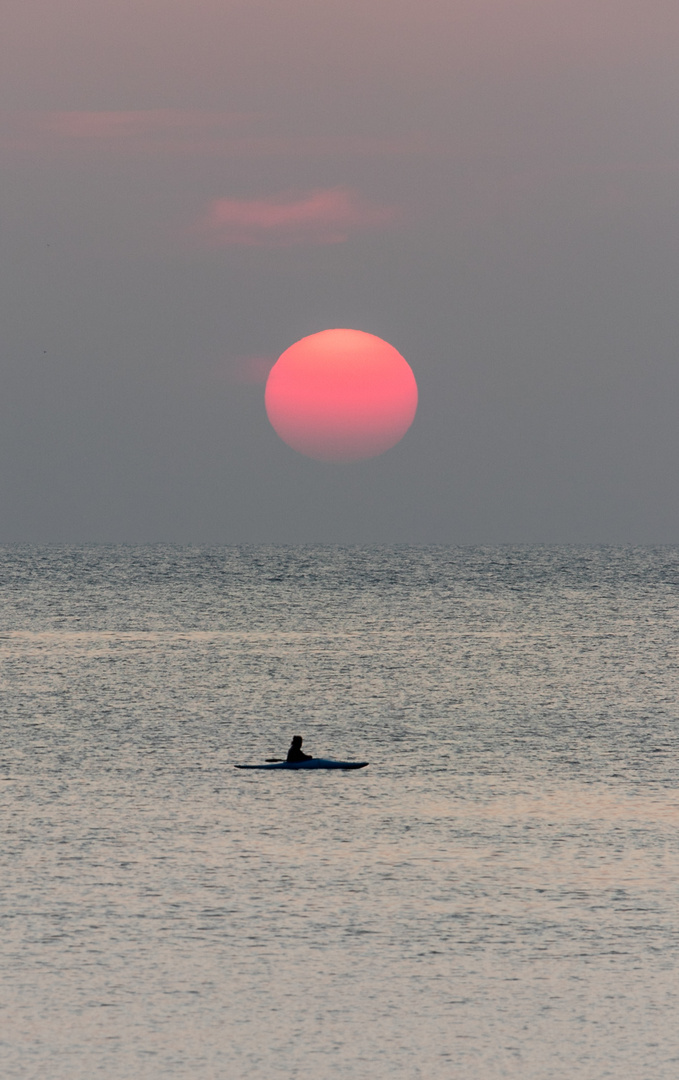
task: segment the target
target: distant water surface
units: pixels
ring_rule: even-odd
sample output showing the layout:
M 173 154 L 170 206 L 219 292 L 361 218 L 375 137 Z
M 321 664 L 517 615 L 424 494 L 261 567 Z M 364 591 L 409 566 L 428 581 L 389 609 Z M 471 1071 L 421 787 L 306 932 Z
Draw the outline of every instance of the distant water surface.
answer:
M 675 1080 L 679 1073 L 679 764 L 679 549 L 486 548 L 10 548 L 0 551 L 0 795 L 4 833 L 0 853 L 0 1059 L 5 1080 L 245 1080 L 350 1078 L 354 1080 L 604 1080 Z M 232 765 L 282 754 L 297 732 L 314 755 L 368 760 L 369 769 L 355 773 L 240 773 Z

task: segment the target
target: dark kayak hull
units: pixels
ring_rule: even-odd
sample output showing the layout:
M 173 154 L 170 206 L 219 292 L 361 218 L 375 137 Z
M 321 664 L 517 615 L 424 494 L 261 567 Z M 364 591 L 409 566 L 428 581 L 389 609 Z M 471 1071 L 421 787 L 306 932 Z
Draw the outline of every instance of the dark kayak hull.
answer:
M 290 771 L 322 769 L 337 769 L 346 771 L 364 768 L 370 763 L 366 762 L 358 762 L 338 761 L 329 759 L 313 758 L 311 760 L 299 762 L 289 762 L 285 761 L 256 765 L 235 765 L 236 768 L 243 769 L 285 770 Z

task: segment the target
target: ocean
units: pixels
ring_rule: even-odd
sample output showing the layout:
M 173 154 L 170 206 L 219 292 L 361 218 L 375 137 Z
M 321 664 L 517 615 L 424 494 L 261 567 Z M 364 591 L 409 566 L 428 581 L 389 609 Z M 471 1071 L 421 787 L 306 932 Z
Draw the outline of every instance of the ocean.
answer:
M 159 546 L 15 547 L 0 550 L 0 792 L 3 832 L 0 854 L 0 1056 L 3 1080 L 349 1080 L 605 1080 L 675 1080 L 679 1073 L 679 548 L 176 547 Z M 284 755 L 295 733 L 312 755 L 370 761 L 358 772 L 240 772 L 232 766 Z

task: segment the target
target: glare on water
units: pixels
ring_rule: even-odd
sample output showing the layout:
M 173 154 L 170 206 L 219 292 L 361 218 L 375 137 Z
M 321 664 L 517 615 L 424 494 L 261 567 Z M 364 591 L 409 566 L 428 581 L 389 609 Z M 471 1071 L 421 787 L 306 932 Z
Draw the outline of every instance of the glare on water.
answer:
M 4 1077 L 73 1080 L 140 1078 L 476 1078 L 673 1080 L 679 1068 L 676 965 L 679 942 L 677 739 L 679 552 L 666 549 L 198 549 L 105 548 L 4 550 L 1 582 L 2 798 L 0 1041 Z M 241 773 L 231 765 L 279 755 L 298 732 L 315 755 L 371 761 L 358 773 Z

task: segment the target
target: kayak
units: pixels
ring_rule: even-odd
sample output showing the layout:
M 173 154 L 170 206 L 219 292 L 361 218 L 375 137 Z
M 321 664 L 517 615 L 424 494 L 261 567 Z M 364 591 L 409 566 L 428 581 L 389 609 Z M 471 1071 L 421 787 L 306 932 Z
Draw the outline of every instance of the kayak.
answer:
M 340 761 L 329 759 L 313 758 L 307 761 L 297 762 L 290 762 L 284 761 L 272 763 L 249 765 L 234 765 L 237 769 L 293 770 L 326 769 L 354 770 L 364 768 L 370 763 L 366 762 L 358 762 Z

